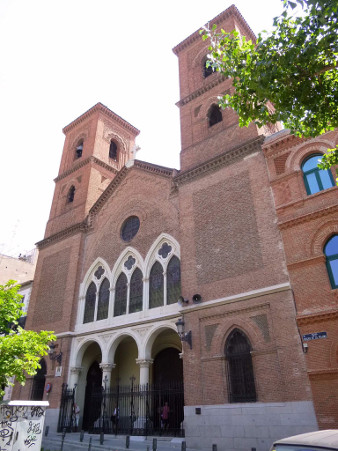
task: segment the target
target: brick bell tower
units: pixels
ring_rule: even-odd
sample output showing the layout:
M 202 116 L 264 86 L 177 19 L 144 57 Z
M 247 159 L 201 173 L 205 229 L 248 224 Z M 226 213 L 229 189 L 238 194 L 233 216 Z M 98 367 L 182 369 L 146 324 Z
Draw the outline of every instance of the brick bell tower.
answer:
M 100 103 L 98 103 L 78 118 L 65 127 L 63 131 L 66 137 L 58 176 L 55 180 L 56 185 L 50 215 L 45 234 L 46 238 L 83 221 L 92 206 L 118 172 L 128 161 L 134 157 L 135 149 L 135 138 L 140 132 L 134 127 Z
M 233 89 L 231 79 L 225 79 L 221 74 L 206 67 L 209 41 L 203 41 L 198 30 L 172 49 L 179 58 L 180 99 L 177 105 L 180 109 L 181 135 L 181 170 L 185 171 L 201 164 L 233 148 L 256 138 L 261 134 L 268 135 L 279 130 L 281 126 L 272 126 L 270 131 L 267 127 L 260 129 L 253 123 L 247 128 L 238 126 L 238 117 L 232 109 L 220 110 L 218 106 L 218 96 L 229 92 Z M 218 29 L 223 29 L 229 32 L 235 30 L 255 42 L 256 37 L 236 7 L 233 5 L 210 21 L 209 26 L 217 25 Z

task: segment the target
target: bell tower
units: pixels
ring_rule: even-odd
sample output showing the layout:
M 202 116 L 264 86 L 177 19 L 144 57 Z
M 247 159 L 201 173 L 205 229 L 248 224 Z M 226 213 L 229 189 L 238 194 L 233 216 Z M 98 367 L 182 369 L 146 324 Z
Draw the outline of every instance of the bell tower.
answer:
M 63 129 L 65 140 L 59 172 L 55 180 L 55 190 L 50 215 L 45 234 L 46 238 L 83 221 L 92 206 L 114 177 L 129 160 L 134 158 L 136 136 L 140 133 L 137 129 L 102 104 L 98 103 Z
M 185 171 L 201 164 L 227 151 L 253 140 L 262 134 L 271 134 L 270 130 L 260 129 L 253 123 L 248 127 L 239 128 L 238 117 L 232 109 L 220 110 L 218 106 L 218 96 L 229 92 L 233 89 L 231 79 L 225 79 L 221 74 L 206 67 L 209 42 L 203 40 L 198 30 L 172 49 L 179 59 L 180 94 L 180 99 L 177 104 L 180 109 L 181 135 L 181 170 Z M 235 30 L 253 41 L 257 40 L 254 34 L 236 7 L 232 5 L 208 23 L 211 28 L 215 23 L 218 28 L 229 32 Z

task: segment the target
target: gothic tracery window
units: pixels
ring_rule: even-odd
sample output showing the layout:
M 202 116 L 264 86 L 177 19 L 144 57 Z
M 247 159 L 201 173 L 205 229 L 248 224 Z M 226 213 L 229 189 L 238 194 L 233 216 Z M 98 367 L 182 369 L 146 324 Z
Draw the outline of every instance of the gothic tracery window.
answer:
M 234 329 L 231 333 L 226 342 L 225 349 L 225 354 L 227 361 L 228 378 L 229 402 L 233 403 L 246 402 L 256 402 L 256 393 L 250 343 L 248 339 L 244 333 L 238 329 Z
M 143 306 L 143 276 L 141 270 L 138 268 L 136 268 L 132 275 L 130 282 L 130 290 L 129 309 L 129 313 L 134 313 L 142 310 Z
M 159 262 L 155 262 L 151 270 L 149 280 L 149 308 L 153 308 L 158 307 L 163 305 L 164 301 L 164 283 L 163 270 L 162 266 Z
M 181 294 L 181 284 L 180 267 L 180 263 L 179 259 L 175 256 L 173 256 L 170 261 L 167 268 L 167 304 L 172 304 L 176 302 Z
M 109 298 L 110 290 L 110 286 L 109 282 L 107 278 L 105 278 L 102 283 L 99 290 L 98 306 L 97 313 L 97 320 L 100 320 L 108 318 Z
M 96 298 L 96 285 L 92 282 L 91 282 L 87 290 L 85 300 L 85 306 L 83 323 L 86 323 L 94 321 L 94 317 Z
M 127 302 L 127 278 L 125 274 L 121 273 L 117 280 L 115 288 L 115 295 L 114 312 L 114 316 L 118 316 L 126 314 Z

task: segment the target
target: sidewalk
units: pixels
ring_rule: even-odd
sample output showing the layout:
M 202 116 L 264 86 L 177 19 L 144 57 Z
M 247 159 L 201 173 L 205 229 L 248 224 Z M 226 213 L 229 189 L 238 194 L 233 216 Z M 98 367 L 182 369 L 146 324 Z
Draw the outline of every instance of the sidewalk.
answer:
M 153 437 L 130 436 L 130 441 L 129 448 L 126 447 L 126 436 L 104 435 L 104 441 L 102 445 L 100 443 L 100 435 L 84 433 L 83 442 L 80 442 L 80 433 L 66 433 L 63 445 L 63 451 L 87 451 L 85 450 L 97 451 L 153 451 Z M 184 438 L 158 437 L 154 437 L 157 441 L 157 451 L 166 451 L 181 450 Z M 62 444 L 62 434 L 49 432 L 47 437 L 44 436 L 42 442 L 42 448 L 46 451 L 60 451 Z M 186 448 L 186 451 L 195 451 L 194 449 Z M 90 445 L 90 438 L 91 440 L 91 448 Z

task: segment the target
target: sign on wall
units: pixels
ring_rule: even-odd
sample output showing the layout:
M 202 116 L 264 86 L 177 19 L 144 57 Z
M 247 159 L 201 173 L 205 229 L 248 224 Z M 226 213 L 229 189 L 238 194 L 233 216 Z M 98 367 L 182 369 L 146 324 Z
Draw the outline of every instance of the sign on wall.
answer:
M 312 340 L 320 339 L 325 338 L 327 338 L 327 332 L 318 332 L 316 333 L 312 333 L 303 335 L 303 337 L 302 337 L 304 342 Z

